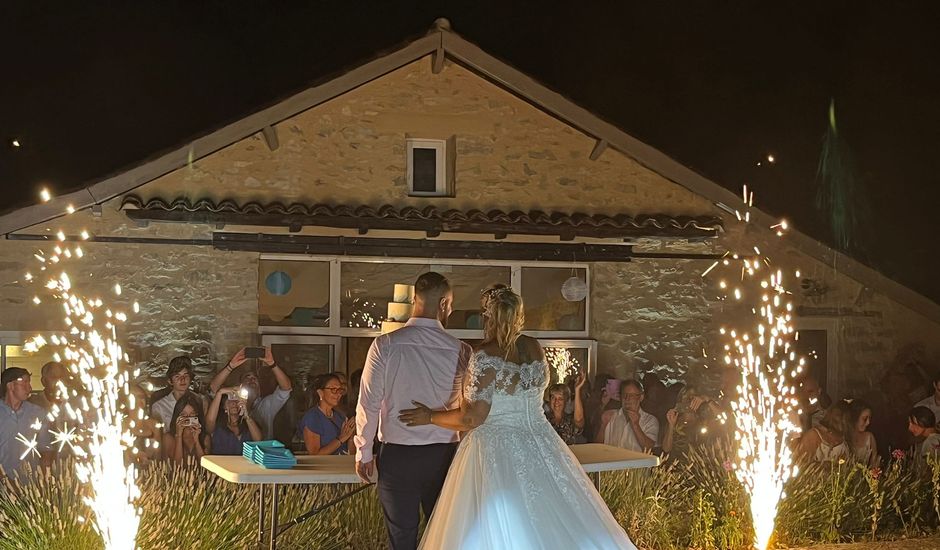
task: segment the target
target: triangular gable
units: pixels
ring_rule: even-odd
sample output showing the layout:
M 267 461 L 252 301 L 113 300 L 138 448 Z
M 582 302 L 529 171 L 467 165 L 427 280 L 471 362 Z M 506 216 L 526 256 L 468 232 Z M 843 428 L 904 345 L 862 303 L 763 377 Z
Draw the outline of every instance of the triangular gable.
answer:
M 630 157 L 655 173 L 709 200 L 725 211 L 746 210 L 740 197 L 661 152 L 633 137 L 483 50 L 452 31 L 447 20 L 438 20 L 429 34 L 321 84 L 307 89 L 285 100 L 223 127 L 141 165 L 45 203 L 21 208 L 0 217 L 0 234 L 5 235 L 67 214 L 69 204 L 76 209 L 89 208 L 129 192 L 162 176 L 259 132 L 265 132 L 278 123 L 374 80 L 408 64 L 430 55 L 434 72 L 441 71 L 445 57 L 484 77 L 538 108 L 597 140 L 592 157 L 609 147 Z M 827 265 L 838 265 L 840 272 L 877 291 L 935 322 L 940 323 L 940 305 L 853 259 L 798 231 L 790 231 L 787 244 Z M 752 219 L 757 225 L 771 226 L 779 220 L 757 209 L 750 208 Z

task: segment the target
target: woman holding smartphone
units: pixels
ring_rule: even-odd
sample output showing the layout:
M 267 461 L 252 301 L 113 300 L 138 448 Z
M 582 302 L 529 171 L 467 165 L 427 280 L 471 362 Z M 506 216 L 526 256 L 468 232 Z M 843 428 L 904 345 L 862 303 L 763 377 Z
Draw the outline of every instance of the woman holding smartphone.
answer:
M 246 401 L 239 395 L 240 387 L 228 387 L 216 392 L 206 417 L 206 431 L 211 434 L 211 445 L 214 455 L 242 455 L 242 444 L 247 441 L 260 441 L 262 437 L 261 429 L 254 420 L 247 414 Z M 218 422 L 219 410 L 224 411 L 222 422 Z
M 184 463 L 190 457 L 195 458 L 197 465 L 202 456 L 209 453 L 210 445 L 209 436 L 202 431 L 205 424 L 201 399 L 191 392 L 187 392 L 177 401 L 168 430 L 163 437 L 164 452 L 166 457 L 180 464 Z

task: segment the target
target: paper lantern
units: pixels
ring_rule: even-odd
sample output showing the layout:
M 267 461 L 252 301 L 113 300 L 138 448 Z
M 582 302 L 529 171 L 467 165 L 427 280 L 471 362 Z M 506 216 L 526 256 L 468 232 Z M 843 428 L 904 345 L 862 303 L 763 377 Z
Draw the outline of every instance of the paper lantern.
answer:
M 572 276 L 563 283 L 561 287 L 561 294 L 567 301 L 576 302 L 584 300 L 588 294 L 588 290 L 586 282 L 576 276 Z
M 286 273 L 282 271 L 273 271 L 265 279 L 265 289 L 271 294 L 277 296 L 282 296 L 287 294 L 291 290 L 292 282 L 291 277 Z

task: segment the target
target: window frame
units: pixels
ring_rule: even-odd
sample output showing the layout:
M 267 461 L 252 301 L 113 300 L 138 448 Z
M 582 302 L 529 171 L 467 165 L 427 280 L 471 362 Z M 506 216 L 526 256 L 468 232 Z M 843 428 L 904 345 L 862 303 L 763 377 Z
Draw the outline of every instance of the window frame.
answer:
M 374 337 L 381 334 L 380 329 L 345 327 L 341 326 L 340 312 L 341 298 L 341 267 L 343 262 L 358 263 L 373 263 L 464 265 L 503 267 L 510 267 L 511 286 L 518 292 L 522 291 L 522 267 L 573 268 L 584 269 L 589 290 L 585 306 L 585 329 L 581 331 L 524 331 L 524 334 L 540 339 L 546 338 L 570 341 L 589 338 L 591 325 L 591 264 L 580 262 L 535 262 L 476 259 L 446 259 L 399 257 L 345 256 L 281 254 L 261 254 L 259 260 L 324 261 L 330 262 L 330 318 L 328 327 L 297 327 L 266 325 L 258 325 L 258 334 L 294 334 L 338 336 L 345 337 Z M 480 339 L 484 336 L 481 329 L 450 329 L 449 333 L 460 339 Z
M 448 140 L 421 138 L 406 138 L 406 178 L 409 196 L 422 197 L 446 197 L 452 195 L 448 182 L 446 165 Z M 433 149 L 435 153 L 435 191 L 416 191 L 414 185 L 414 149 Z
M 841 395 L 843 383 L 839 357 L 839 319 L 830 317 L 805 317 L 795 316 L 793 320 L 793 327 L 796 332 L 813 330 L 814 331 L 826 331 L 826 356 L 827 360 L 826 369 L 826 390 L 829 395 Z
M 586 349 L 588 354 L 587 377 L 588 383 L 592 383 L 596 374 L 597 368 L 597 340 L 591 339 L 559 338 L 539 338 L 538 340 L 543 348 Z

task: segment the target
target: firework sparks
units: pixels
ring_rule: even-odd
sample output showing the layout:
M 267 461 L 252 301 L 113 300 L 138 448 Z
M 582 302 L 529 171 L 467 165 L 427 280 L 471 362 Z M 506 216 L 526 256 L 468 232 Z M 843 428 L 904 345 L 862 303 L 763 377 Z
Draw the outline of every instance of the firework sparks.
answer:
M 725 364 L 736 369 L 740 376 L 736 398 L 731 402 L 737 449 L 737 460 L 732 466 L 738 479 L 749 493 L 751 514 L 755 532 L 754 548 L 764 550 L 768 547 L 773 531 L 779 503 L 785 496 L 784 484 L 798 473 L 789 444 L 792 437 L 799 433 L 799 428 L 793 421 L 798 404 L 791 379 L 801 371 L 805 360 L 797 357 L 793 347 L 797 334 L 792 325 L 793 304 L 788 301 L 783 270 L 772 271 L 764 266 L 770 266 L 770 260 L 755 246 L 756 259 L 744 258 L 736 253 L 722 263 L 725 268 L 741 262 L 740 283 L 729 289 L 725 279 L 718 282 L 724 300 L 732 299 L 747 306 L 741 310 L 748 312 L 735 327 L 720 329 Z M 753 202 L 753 195 L 745 188 L 743 195 L 745 206 L 749 208 Z M 781 235 L 787 227 L 785 220 L 769 228 Z M 747 212 L 737 218 L 746 223 L 750 218 Z
M 555 375 L 555 379 L 560 383 L 564 382 L 568 375 L 577 373 L 580 369 L 580 365 L 576 358 L 574 358 L 568 350 L 564 348 L 546 348 L 545 353 L 546 359 Z
M 20 442 L 25 446 L 25 450 L 20 456 L 20 460 L 23 460 L 30 455 L 41 456 L 37 448 L 38 444 L 37 435 L 35 432 L 30 439 L 21 433 L 18 433 L 15 439 Z
M 135 504 L 140 495 L 136 482 L 137 473 L 134 465 L 124 462 L 127 451 L 133 452 L 135 443 L 134 421 L 128 417 L 126 403 L 134 403 L 121 397 L 130 395 L 128 370 L 120 368 L 127 358 L 117 340 L 117 324 L 128 319 L 124 312 L 108 308 L 101 299 L 81 296 L 73 288 L 71 278 L 64 270 L 40 283 L 45 296 L 61 305 L 67 335 L 50 336 L 52 344 L 62 349 L 56 355 L 57 360 L 64 359 L 69 369 L 82 385 L 82 391 L 68 391 L 63 385 L 59 391 L 66 399 L 62 406 L 56 406 L 50 414 L 50 422 L 64 412 L 76 425 L 71 428 L 67 425 L 49 430 L 60 451 L 67 446 L 77 458 L 75 465 L 77 477 L 92 489 L 85 501 L 94 513 L 94 527 L 102 538 L 105 550 L 131 550 L 135 548 L 141 513 Z M 58 242 L 50 254 L 39 251 L 34 254 L 42 272 L 52 265 L 57 269 L 84 256 L 80 247 L 70 248 L 63 243 L 68 239 L 61 230 L 55 233 Z M 17 438 L 26 448 L 24 455 L 38 453 L 36 435 L 32 439 L 22 436 Z M 41 336 L 35 336 L 27 341 L 24 349 L 34 352 L 49 343 Z M 114 294 L 120 296 L 122 291 L 120 283 L 113 286 Z M 81 239 L 88 239 L 88 233 L 82 230 Z M 36 295 L 33 300 L 37 305 L 43 301 Z M 29 281 L 38 282 L 39 277 L 29 276 Z M 140 310 L 135 302 L 134 311 Z
M 67 445 L 72 452 L 76 453 L 78 449 L 75 444 L 78 438 L 76 431 L 76 428 L 69 428 L 66 423 L 61 430 L 49 430 L 53 437 L 53 445 L 58 444 L 58 452 L 62 452 L 63 448 Z

